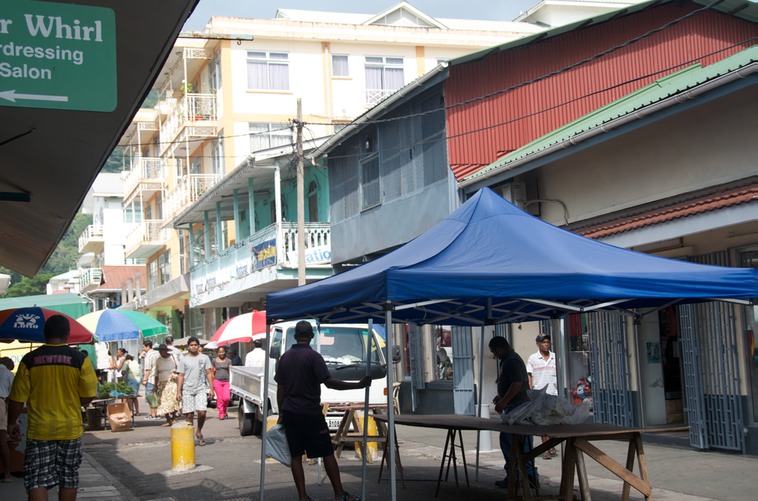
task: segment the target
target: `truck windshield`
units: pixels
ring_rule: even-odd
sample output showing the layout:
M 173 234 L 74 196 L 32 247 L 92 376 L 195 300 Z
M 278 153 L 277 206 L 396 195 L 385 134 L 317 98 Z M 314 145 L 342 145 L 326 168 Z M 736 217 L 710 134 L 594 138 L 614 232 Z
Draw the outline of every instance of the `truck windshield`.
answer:
M 319 342 L 321 354 L 327 363 L 342 364 L 349 365 L 366 361 L 366 341 L 370 339 L 368 329 L 355 327 L 339 327 L 321 326 Z M 379 352 L 376 344 L 372 342 L 371 351 L 371 364 L 380 364 Z M 287 336 L 288 346 L 294 345 L 294 329 L 288 329 Z M 315 350 L 316 346 L 316 338 L 310 344 Z

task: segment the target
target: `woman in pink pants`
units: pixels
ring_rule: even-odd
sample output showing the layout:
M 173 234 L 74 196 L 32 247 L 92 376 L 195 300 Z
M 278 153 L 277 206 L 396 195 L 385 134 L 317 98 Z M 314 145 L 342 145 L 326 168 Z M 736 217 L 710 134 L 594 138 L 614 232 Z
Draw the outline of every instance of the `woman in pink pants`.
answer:
M 216 397 L 216 405 L 218 413 L 218 419 L 223 420 L 227 418 L 227 410 L 230 400 L 230 385 L 229 380 L 231 361 L 227 356 L 226 347 L 220 346 L 216 357 L 213 362 L 213 384 Z

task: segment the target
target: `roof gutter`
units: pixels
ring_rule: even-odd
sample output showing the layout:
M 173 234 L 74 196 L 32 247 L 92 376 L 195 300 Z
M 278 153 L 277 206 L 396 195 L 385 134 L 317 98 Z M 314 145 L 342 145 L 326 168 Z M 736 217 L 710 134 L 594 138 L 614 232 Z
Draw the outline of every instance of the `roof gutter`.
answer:
M 404 99 L 407 95 L 416 90 L 424 85 L 434 77 L 448 69 L 448 62 L 440 62 L 436 67 L 407 85 L 403 87 L 388 97 L 359 117 L 354 120 L 319 147 L 308 157 L 313 160 L 327 153 L 330 149 L 339 144 L 355 132 L 361 129 L 386 110 Z
M 746 78 L 754 73 L 758 72 L 758 63 L 753 62 L 742 68 L 711 80 L 694 88 L 687 90 L 603 124 L 598 125 L 591 129 L 580 133 L 524 157 L 515 160 L 504 165 L 500 168 L 494 169 L 479 176 L 459 182 L 458 187 L 462 189 L 481 183 L 491 178 L 553 154 L 557 152 L 587 141 L 595 137 L 638 120 L 645 118 L 649 115 L 693 99 L 714 89 L 739 80 Z

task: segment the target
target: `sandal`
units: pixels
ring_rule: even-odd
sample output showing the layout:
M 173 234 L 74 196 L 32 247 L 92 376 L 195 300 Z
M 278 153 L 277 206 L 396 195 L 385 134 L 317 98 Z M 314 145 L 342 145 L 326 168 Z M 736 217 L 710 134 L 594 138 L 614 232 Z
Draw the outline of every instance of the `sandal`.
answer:
M 197 438 L 197 443 L 199 446 L 203 446 L 207 444 L 206 443 L 202 434 L 200 434 L 196 436 Z
M 334 497 L 335 501 L 361 501 L 361 498 L 357 496 L 353 496 L 346 491 L 340 496 L 338 496 Z

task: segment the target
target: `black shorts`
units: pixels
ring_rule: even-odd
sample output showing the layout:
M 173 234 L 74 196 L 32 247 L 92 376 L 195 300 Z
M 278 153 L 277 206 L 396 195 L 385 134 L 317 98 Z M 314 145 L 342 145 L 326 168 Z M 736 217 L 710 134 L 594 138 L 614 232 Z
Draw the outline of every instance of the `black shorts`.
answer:
M 307 452 L 308 458 L 328 457 L 334 454 L 330 433 L 327 423 L 323 414 L 308 415 L 288 413 L 284 412 L 282 418 L 282 423 L 284 426 L 289 447 L 292 457 L 300 456 Z

